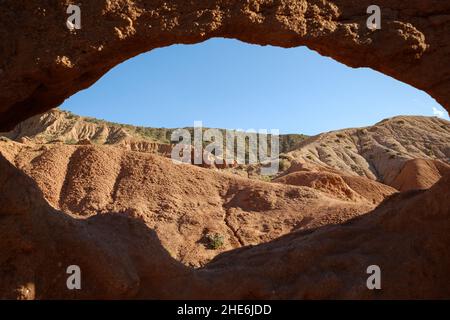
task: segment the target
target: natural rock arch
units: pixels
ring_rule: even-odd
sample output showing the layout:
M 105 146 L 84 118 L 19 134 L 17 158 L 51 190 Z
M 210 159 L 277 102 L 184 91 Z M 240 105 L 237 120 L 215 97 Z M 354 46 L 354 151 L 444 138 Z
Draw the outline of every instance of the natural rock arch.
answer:
M 42 3 L 19 2 L 14 0 L 5 0 L 0 5 L 0 111 L 0 131 L 11 129 L 14 125 L 30 116 L 56 107 L 73 94 L 90 86 L 114 66 L 136 55 L 156 48 L 178 43 L 193 44 L 215 37 L 235 38 L 250 43 L 285 47 L 306 46 L 351 67 L 369 67 L 426 91 L 450 112 L 450 2 L 438 0 L 414 0 L 406 1 L 378 0 L 377 4 L 382 8 L 382 30 L 371 31 L 366 26 L 367 15 L 366 10 L 373 0 L 257 0 L 239 1 L 235 0 L 181 1 L 109 0 L 104 1 L 78 0 L 82 12 L 82 30 L 69 31 L 65 24 L 69 2 L 64 0 Z
M 203 269 L 191 271 L 171 260 L 148 230 L 117 215 L 98 216 L 89 221 L 79 221 L 50 207 L 32 180 L 1 156 L 0 161 L 0 207 L 1 225 L 0 256 L 8 270 L 0 290 L 0 297 L 45 298 L 224 298 L 228 299 L 263 298 L 441 298 L 449 296 L 449 204 L 448 199 L 450 176 L 446 176 L 430 190 L 393 197 L 374 212 L 344 225 L 328 226 L 312 233 L 293 233 L 270 243 L 233 251 L 220 256 Z M 195 43 L 214 37 L 236 38 L 247 42 L 288 47 L 304 45 L 353 67 L 368 66 L 428 92 L 450 111 L 450 2 L 440 0 L 377 0 L 383 11 L 383 30 L 373 32 L 365 29 L 366 9 L 371 1 L 327 0 L 216 0 L 206 1 L 81 0 L 83 29 L 71 34 L 65 26 L 67 0 L 23 2 L 14 0 L 3 0 L 0 6 L 0 131 L 8 129 L 29 116 L 57 106 L 67 97 L 89 86 L 115 65 L 141 52 L 176 43 Z M 96 278 L 95 285 L 76 296 L 54 283 L 55 276 L 66 275 L 62 267 L 49 265 L 45 261 L 69 261 L 80 259 Z M 383 282 L 391 285 L 379 294 L 365 289 L 365 267 L 375 263 L 383 267 Z M 104 243 L 117 245 L 120 250 L 105 248 Z

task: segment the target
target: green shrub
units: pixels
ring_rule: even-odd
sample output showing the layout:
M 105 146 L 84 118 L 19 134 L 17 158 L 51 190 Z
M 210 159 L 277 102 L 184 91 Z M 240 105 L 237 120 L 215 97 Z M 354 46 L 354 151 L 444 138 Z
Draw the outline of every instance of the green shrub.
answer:
M 260 177 L 260 181 L 261 180 L 265 182 L 271 182 L 272 180 L 273 179 L 269 176 L 265 175 L 261 175 Z
M 291 166 L 291 162 L 289 160 L 285 159 L 281 159 L 279 162 L 279 168 L 281 171 L 285 171 L 289 169 Z
M 213 250 L 217 250 L 223 247 L 224 243 L 224 237 L 221 235 L 217 233 L 213 233 L 215 234 L 208 234 L 206 237 L 206 238 L 208 242 L 208 247 Z
M 74 145 L 78 143 L 78 141 L 72 138 L 73 139 L 67 139 L 65 142 L 65 144 L 72 145 Z

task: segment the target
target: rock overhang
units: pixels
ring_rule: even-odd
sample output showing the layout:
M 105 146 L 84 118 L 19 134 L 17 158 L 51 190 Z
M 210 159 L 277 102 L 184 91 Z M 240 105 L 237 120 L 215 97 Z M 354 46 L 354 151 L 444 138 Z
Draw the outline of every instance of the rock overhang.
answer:
M 367 28 L 367 7 L 371 5 L 371 1 L 332 0 L 259 0 L 247 1 L 221 0 L 192 2 L 178 1 L 150 2 L 142 0 L 111 0 L 105 1 L 83 0 L 77 1 L 81 9 L 82 25 L 81 30 L 69 30 L 66 25 L 68 1 L 60 0 L 50 3 L 23 3 L 12 0 L 5 0 L 0 5 L 0 119 L 0 131 L 10 130 L 20 121 L 58 106 L 67 98 L 79 91 L 89 87 L 114 66 L 141 53 L 173 44 L 194 44 L 216 37 L 232 38 L 254 44 L 288 47 L 305 46 L 352 67 L 369 67 L 427 92 L 450 111 L 450 3 L 438 0 L 426 1 L 378 1 L 382 14 L 382 30 L 371 30 Z

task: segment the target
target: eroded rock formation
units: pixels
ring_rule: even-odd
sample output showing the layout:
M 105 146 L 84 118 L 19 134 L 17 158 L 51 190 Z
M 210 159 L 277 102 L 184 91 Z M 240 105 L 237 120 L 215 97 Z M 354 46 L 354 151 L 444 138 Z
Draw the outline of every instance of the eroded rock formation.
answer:
M 188 266 L 200 267 L 222 252 L 270 241 L 296 230 L 309 229 L 330 224 L 338 224 L 370 211 L 386 198 L 398 191 L 386 186 L 376 192 L 377 183 L 366 178 L 362 178 L 374 191 L 367 195 L 360 186 L 350 188 L 345 182 L 343 187 L 332 181 L 329 189 L 315 189 L 252 180 L 214 170 L 201 169 L 194 166 L 177 166 L 169 159 L 147 153 L 126 151 L 119 147 L 90 145 L 36 145 L 0 141 L 0 153 L 20 170 L 32 178 L 48 203 L 55 208 L 82 220 L 93 216 L 119 213 L 145 223 L 149 228 L 155 231 L 162 245 L 172 257 Z M 210 233 L 217 233 L 223 236 L 224 243 L 218 250 L 211 250 L 205 236 Z M 344 188 L 347 194 L 338 194 L 340 188 Z
M 448 298 L 450 294 L 449 278 L 450 210 L 449 194 L 450 175 L 446 175 L 430 189 L 394 195 L 369 214 L 339 225 L 295 232 L 267 243 L 234 250 L 220 255 L 200 269 L 190 269 L 171 257 L 153 231 L 139 220 L 114 211 L 84 219 L 78 219 L 51 206 L 36 182 L 0 155 L 0 273 L 1 279 L 0 298 L 228 298 Z M 83 29 L 71 32 L 65 27 L 67 0 L 25 2 L 5 0 L 0 3 L 0 132 L 11 128 L 21 120 L 59 105 L 65 98 L 89 86 L 115 65 L 142 52 L 177 43 L 197 43 L 213 37 L 236 38 L 250 43 L 288 47 L 304 45 L 353 67 L 368 66 L 428 92 L 450 111 L 450 2 L 441 0 L 377 1 L 383 10 L 382 30 L 372 32 L 366 28 L 366 9 L 373 1 L 333 0 L 176 1 L 112 0 L 105 1 L 81 0 Z M 84 291 L 71 292 L 65 286 L 65 266 L 78 263 L 83 270 Z M 374 263 L 383 269 L 383 291 L 368 291 L 366 285 L 366 268 Z
M 288 154 L 300 164 L 308 163 L 332 168 L 340 173 L 363 176 L 373 179 L 403 191 L 410 188 L 403 189 L 402 182 L 414 172 L 422 171 L 422 176 L 429 174 L 430 183 L 423 184 L 428 188 L 438 180 L 444 171 L 430 168 L 434 166 L 430 163 L 428 170 L 423 166 L 413 166 L 409 165 L 410 169 L 403 173 L 404 178 L 398 178 L 407 162 L 420 159 L 450 163 L 450 122 L 436 117 L 410 116 L 399 116 L 386 119 L 370 127 L 346 129 L 324 133 L 303 141 L 296 149 Z M 298 168 L 294 166 L 289 169 L 287 173 L 295 172 Z M 414 183 L 408 183 L 412 187 L 422 183 Z
M 91 299 L 148 298 L 191 299 L 195 298 L 220 299 L 324 299 L 449 298 L 450 287 L 448 246 L 450 242 L 449 195 L 450 175 L 445 176 L 440 182 L 428 190 L 395 195 L 369 214 L 340 225 L 325 226 L 317 229 L 295 232 L 268 243 L 234 250 L 220 255 L 201 269 L 191 269 L 172 258 L 164 248 L 155 233 L 139 220 L 120 213 L 109 212 L 81 220 L 51 207 L 34 181 L 0 155 L 0 233 L 2 237 L 0 244 L 0 298 L 18 299 Z M 69 291 L 66 287 L 66 266 L 78 264 L 83 269 L 83 290 Z M 371 291 L 366 288 L 367 268 L 371 265 L 379 265 L 383 271 L 383 291 Z
M 136 55 L 153 49 L 178 43 L 191 44 L 201 42 L 213 37 L 235 38 L 249 43 L 290 47 L 305 45 L 323 55 L 329 56 L 352 67 L 370 67 L 426 91 L 450 111 L 450 2 L 438 0 L 416 0 L 404 1 L 378 0 L 377 4 L 382 8 L 382 30 L 371 31 L 366 27 L 367 9 L 374 2 L 370 0 L 249 0 L 168 1 L 120 0 L 77 0 L 82 9 L 82 30 L 71 31 L 66 27 L 67 7 L 71 1 L 63 0 L 49 2 L 5 0 L 0 5 L 0 132 L 12 129 L 14 125 L 30 116 L 58 106 L 69 96 L 91 85 L 110 69 L 119 63 Z

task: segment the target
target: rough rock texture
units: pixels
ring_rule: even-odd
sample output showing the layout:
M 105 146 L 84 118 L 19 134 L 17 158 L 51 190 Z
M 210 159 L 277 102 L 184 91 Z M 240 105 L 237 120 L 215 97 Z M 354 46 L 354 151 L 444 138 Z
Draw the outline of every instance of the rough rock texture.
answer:
M 50 206 L 33 180 L 0 155 L 0 233 L 2 237 L 0 244 L 0 298 L 38 299 L 151 298 L 191 299 L 196 298 L 219 299 L 275 299 L 280 298 L 325 299 L 448 298 L 450 294 L 450 257 L 447 252 L 450 242 L 450 203 L 449 199 L 450 175 L 443 177 L 440 182 L 428 190 L 399 194 L 388 199 L 373 212 L 338 226 L 326 226 L 311 230 L 295 232 L 268 243 L 235 250 L 220 255 L 201 269 L 191 269 L 174 260 L 163 247 L 155 233 L 139 220 L 117 213 L 102 214 L 85 219 L 77 219 Z M 66 267 L 73 264 L 79 265 L 83 273 L 83 290 L 69 291 L 66 287 Z M 382 268 L 383 291 L 371 291 L 366 289 L 367 267 L 375 264 Z
M 245 299 L 270 298 L 450 298 L 450 232 L 450 175 L 446 174 L 431 189 L 397 194 L 387 199 L 372 212 L 340 225 L 293 232 L 276 240 L 223 253 L 199 269 L 188 268 L 171 256 L 153 230 L 132 212 L 121 212 L 119 203 L 100 214 L 80 219 L 75 209 L 70 213 L 59 211 L 58 206 L 68 211 L 91 202 L 101 206 L 103 198 L 96 193 L 96 183 L 111 183 L 108 179 L 82 182 L 82 177 L 89 178 L 91 173 L 108 176 L 108 170 L 137 169 L 131 176 L 154 170 L 165 176 L 165 158 L 147 158 L 160 163 L 155 167 L 123 154 L 119 156 L 134 164 L 126 167 L 108 158 L 112 166 L 69 166 L 73 153 L 103 161 L 101 149 L 91 153 L 93 146 L 65 147 L 60 156 L 35 149 L 11 146 L 0 159 L 0 280 L 0 298 L 210 298 Z M 27 1 L 3 0 L 0 4 L 0 131 L 5 131 L 26 118 L 59 105 L 65 98 L 89 86 L 115 65 L 140 53 L 176 43 L 197 43 L 213 37 L 227 37 L 258 44 L 270 44 L 285 47 L 304 45 L 353 67 L 368 66 L 428 92 L 450 111 L 450 2 L 441 0 L 377 1 L 383 10 L 382 30 L 372 32 L 366 28 L 366 8 L 373 2 L 368 0 L 268 0 L 239 1 L 231 0 L 199 1 L 81 0 L 83 29 L 71 32 L 65 27 L 67 0 Z M 232 201 L 246 204 L 256 212 L 273 208 L 272 185 L 265 191 L 262 183 L 259 190 L 248 189 L 237 190 Z M 67 291 L 65 268 L 71 264 L 79 264 L 83 271 L 83 291 Z M 379 264 L 383 273 L 383 291 L 369 291 L 366 287 L 366 267 Z M 72 184 L 78 197 L 55 203 L 41 191 L 52 188 L 64 195 L 65 186 Z M 51 170 L 52 161 L 58 164 L 68 161 L 64 168 L 74 170 L 74 175 L 56 171 L 51 184 L 45 170 Z M 35 181 L 5 158 L 26 170 L 26 165 L 37 167 Z M 305 187 L 286 186 L 279 184 L 276 190 L 312 190 Z M 192 180 L 204 169 L 194 168 L 189 171 Z
M 251 248 L 246 248 L 223 254 L 207 265 L 205 272 L 209 272 L 216 279 L 210 296 L 251 298 L 318 299 L 401 299 L 447 298 L 450 294 L 449 277 L 450 258 L 448 254 L 450 218 L 450 202 L 448 198 L 450 190 L 450 175 L 447 175 L 429 190 L 398 194 L 390 198 L 370 213 L 338 226 L 329 226 L 303 232 L 293 233 L 269 243 Z M 366 283 L 367 277 L 366 270 L 369 265 L 379 265 L 383 271 L 383 290 L 375 292 L 367 290 Z M 236 273 L 241 280 L 235 283 Z
M 138 54 L 160 47 L 178 43 L 193 44 L 215 37 L 235 38 L 249 43 L 289 47 L 305 45 L 323 55 L 329 56 L 352 67 L 367 66 L 424 90 L 438 100 L 446 109 L 450 111 L 450 2 L 439 0 L 416 0 L 404 1 L 380 0 L 376 2 L 382 9 L 382 30 L 372 31 L 366 27 L 367 7 L 374 2 L 370 0 L 250 0 L 166 1 L 122 0 L 78 0 L 82 10 L 82 30 L 69 31 L 65 24 L 67 17 L 66 11 L 69 1 L 28 1 L 4 0 L 0 5 L 0 131 L 7 131 L 26 118 L 58 106 L 69 96 L 91 85 L 110 69 L 119 63 Z
M 80 219 L 115 212 L 139 220 L 155 231 L 162 244 L 172 257 L 189 266 L 198 267 L 222 252 L 249 245 L 254 245 L 273 240 L 292 231 L 339 223 L 368 212 L 397 190 L 385 186 L 384 193 L 373 192 L 366 198 L 358 194 L 359 188 L 351 189 L 344 183 L 348 191 L 353 197 L 342 197 L 338 191 L 340 186 L 316 190 L 309 188 L 267 183 L 188 165 L 175 165 L 169 159 L 146 153 L 125 151 L 121 148 L 108 146 L 34 145 L 30 143 L 0 142 L 0 154 L 33 179 L 51 206 Z M 224 245 L 217 250 L 210 250 L 205 235 L 217 232 L 224 237 Z M 377 183 L 363 177 L 368 185 Z
M 321 134 L 310 138 L 301 143 L 297 149 L 288 154 L 294 159 L 292 166 L 288 169 L 287 173 L 295 172 L 307 163 L 311 166 L 327 167 L 341 174 L 364 176 L 394 187 L 399 188 L 398 184 L 394 182 L 408 161 L 420 159 L 450 163 L 450 123 L 446 120 L 435 117 L 409 116 L 399 116 L 387 119 L 369 127 L 339 130 Z M 430 176 L 430 180 L 438 181 Z M 299 162 L 299 167 L 294 163 Z
M 378 204 L 391 194 L 397 192 L 397 190 L 381 183 L 362 177 L 351 175 L 344 175 L 320 167 L 313 170 L 301 170 L 290 173 L 274 179 L 274 182 L 300 186 L 308 186 L 326 193 L 332 194 L 337 198 L 344 200 L 351 200 L 355 201 L 364 199 L 373 203 Z M 439 180 L 440 177 L 435 179 L 433 184 Z
M 450 173 L 450 165 L 436 160 L 414 159 L 405 163 L 401 171 L 392 183 L 392 186 L 401 191 L 405 191 L 421 189 L 428 189 L 433 185 L 444 175 Z
M 2 237 L 0 244 L 0 298 L 25 299 L 144 299 L 193 299 L 323 299 L 448 298 L 450 294 L 449 282 L 450 208 L 449 194 L 450 176 L 440 171 L 445 176 L 429 190 L 394 194 L 395 190 L 370 179 L 343 172 L 314 162 L 296 163 L 275 183 L 266 183 L 187 165 L 181 169 L 166 158 L 147 153 L 129 151 L 112 146 L 86 145 L 36 144 L 32 138 L 20 143 L 5 139 L 0 142 L 0 233 Z M 83 291 L 69 291 L 66 287 L 66 267 L 73 264 L 80 265 L 83 276 Z M 374 292 L 366 289 L 367 267 L 374 264 L 382 268 L 383 290 Z M 225 246 L 217 250 L 207 249 L 204 242 L 205 231 L 224 234 Z M 417 137 L 414 152 L 421 154 L 422 144 L 438 130 L 445 138 L 443 128 L 431 119 L 432 124 L 421 142 Z M 429 164 L 441 168 L 435 160 L 422 160 Z M 405 167 L 401 176 L 409 177 L 410 170 Z M 431 144 L 440 151 L 438 139 Z M 433 183 L 439 178 L 425 174 Z M 303 186 L 289 186 L 280 183 L 298 184 Z
M 316 164 L 321 172 L 326 168 L 338 174 L 357 175 L 376 180 L 391 185 L 407 161 L 418 159 L 439 160 L 450 164 L 450 122 L 436 117 L 410 116 L 397 116 L 368 127 L 352 129 L 346 129 L 325 133 L 308 138 L 302 135 L 280 135 L 280 150 L 282 161 L 286 159 L 285 167 L 281 166 L 281 170 L 291 173 L 308 165 L 314 167 Z M 157 154 L 171 158 L 172 145 L 170 139 L 173 129 L 141 127 L 109 122 L 99 119 L 79 116 L 69 112 L 53 109 L 45 113 L 32 117 L 20 123 L 11 131 L 0 135 L 18 142 L 42 144 L 61 144 L 78 145 L 85 144 L 117 146 L 126 150 Z M 233 164 L 222 165 L 204 165 L 208 167 L 217 167 L 242 176 L 260 179 L 260 165 L 233 166 Z M 215 157 L 205 152 L 205 159 Z
M 165 156 L 170 157 L 173 146 L 169 144 L 166 139 L 166 129 L 161 129 L 151 128 L 156 132 L 154 136 L 146 136 L 138 131 L 142 127 L 113 123 L 89 117 L 82 117 L 66 111 L 62 111 L 58 109 L 53 109 L 50 111 L 30 118 L 20 123 L 12 130 L 8 132 L 0 134 L 5 137 L 13 140 L 41 144 L 82 144 L 113 145 L 128 150 L 143 152 L 156 153 Z M 164 135 L 164 139 L 157 139 L 158 134 Z
M 122 214 L 100 215 L 88 220 L 78 220 L 62 212 L 55 211 L 45 200 L 42 193 L 31 179 L 15 168 L 4 158 L 0 155 L 0 233 L 2 237 L 0 244 L 0 299 L 13 299 L 104 298 L 131 298 L 138 294 L 142 281 L 145 282 L 146 297 L 168 297 L 170 293 L 177 292 L 182 295 L 182 286 L 171 287 L 172 278 L 181 280 L 192 272 L 172 258 L 162 247 L 154 232 L 150 230 L 139 220 L 127 218 Z M 79 265 L 83 271 L 83 278 L 87 279 L 83 284 L 83 290 L 76 292 L 67 290 L 65 279 L 67 279 L 66 267 L 73 264 Z
M 99 145 L 111 145 L 118 146 L 127 150 L 155 153 L 165 156 L 171 157 L 171 152 L 173 147 L 172 134 L 176 129 L 135 126 L 127 124 L 116 123 L 90 117 L 84 117 L 56 108 L 47 112 L 32 117 L 20 123 L 12 130 L 8 132 L 0 133 L 0 135 L 16 141 L 29 141 L 40 144 L 54 143 L 77 144 L 81 142 Z M 308 137 L 301 134 L 283 134 L 279 136 L 280 140 L 280 153 L 287 152 L 294 150 L 297 145 Z M 270 135 L 265 138 L 270 142 Z M 193 128 L 187 128 L 193 132 Z M 209 128 L 203 128 L 204 131 Z

